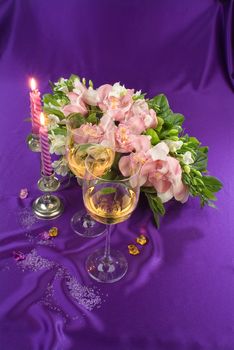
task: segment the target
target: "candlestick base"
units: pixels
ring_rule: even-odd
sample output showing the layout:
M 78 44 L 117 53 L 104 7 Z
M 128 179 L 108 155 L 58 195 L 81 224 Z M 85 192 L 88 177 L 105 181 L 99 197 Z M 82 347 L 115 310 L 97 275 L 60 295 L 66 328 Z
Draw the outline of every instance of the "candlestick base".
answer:
M 45 219 L 49 220 L 50 219 L 54 219 L 60 216 L 62 213 L 64 209 L 63 205 L 59 198 L 57 196 L 49 194 L 44 194 L 35 200 L 32 207 L 35 214 L 35 215 L 41 219 Z
M 30 134 L 28 137 L 27 142 L 29 149 L 33 152 L 40 152 L 41 150 L 40 145 L 40 141 L 38 135 L 34 134 Z
M 63 205 L 61 201 L 57 196 L 49 194 L 52 192 L 56 191 L 60 187 L 60 183 L 58 179 L 54 176 L 54 173 L 50 174 L 52 175 L 47 176 L 42 173 L 42 177 L 39 179 L 38 184 L 38 188 L 43 192 L 45 192 L 45 194 L 37 198 L 33 203 L 32 207 L 34 212 L 36 216 L 42 219 L 53 219 L 59 217 L 62 213 L 64 209 Z

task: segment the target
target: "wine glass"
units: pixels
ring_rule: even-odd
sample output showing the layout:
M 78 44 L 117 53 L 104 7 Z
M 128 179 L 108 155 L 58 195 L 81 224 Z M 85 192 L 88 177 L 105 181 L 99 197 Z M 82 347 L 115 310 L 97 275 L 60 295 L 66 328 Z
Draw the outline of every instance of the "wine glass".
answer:
M 110 169 L 115 157 L 115 152 L 111 148 L 105 147 L 99 144 L 79 144 L 76 137 L 77 135 L 77 130 L 79 126 L 76 114 L 67 119 L 67 131 L 66 154 L 68 162 L 69 167 L 74 174 L 76 175 L 78 183 L 81 185 L 85 174 L 85 160 L 88 155 L 92 155 L 97 163 L 95 169 L 95 173 L 99 176 L 104 174 Z M 71 226 L 74 232 L 81 236 L 90 238 L 99 236 L 105 231 L 106 227 L 104 224 L 93 220 L 92 217 L 85 211 L 83 210 L 75 213 L 71 220 Z
M 111 179 L 96 176 L 95 169 L 97 161 L 92 156 L 88 156 L 85 161 L 86 167 L 86 175 L 83 181 L 83 197 L 84 203 L 89 214 L 97 221 L 107 225 L 106 242 L 105 247 L 97 250 L 89 256 L 86 262 L 86 268 L 90 276 L 97 281 L 107 283 L 115 282 L 121 279 L 126 273 L 128 268 L 128 264 L 124 255 L 119 251 L 110 248 L 110 243 L 111 225 L 119 223 L 128 219 L 136 207 L 139 197 L 140 190 L 139 179 L 140 165 L 136 163 L 136 167 L 132 171 L 131 176 L 127 178 L 119 177 Z

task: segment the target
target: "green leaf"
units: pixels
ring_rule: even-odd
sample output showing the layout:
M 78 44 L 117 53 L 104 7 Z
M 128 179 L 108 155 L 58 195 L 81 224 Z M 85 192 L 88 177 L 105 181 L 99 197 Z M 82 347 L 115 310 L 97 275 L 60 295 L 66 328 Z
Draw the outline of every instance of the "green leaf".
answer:
M 195 159 L 193 165 L 192 163 L 192 167 L 202 172 L 202 171 L 206 171 L 207 167 L 207 154 L 200 151 L 198 151 Z
M 211 191 L 206 188 L 203 189 L 203 194 L 205 195 L 207 199 L 214 201 L 217 200 L 216 196 L 214 195 L 212 191 Z
M 100 190 L 101 194 L 109 194 L 116 193 L 116 188 L 110 187 L 106 187 Z
M 148 101 L 148 103 L 149 107 L 155 110 L 159 115 L 165 117 L 169 112 L 170 114 L 170 110 L 168 101 L 165 95 L 163 94 L 159 94 L 152 99 Z
M 209 176 L 203 176 L 202 179 L 203 183 L 205 184 L 206 188 L 212 192 L 218 192 L 223 186 L 221 182 L 215 177 Z
M 156 194 L 156 191 L 154 187 L 146 187 L 142 186 L 141 189 L 142 192 L 145 193 Z
M 182 114 L 176 113 L 172 113 L 168 114 L 166 118 L 166 122 L 172 125 L 173 127 L 182 126 L 182 125 L 184 121 L 184 116 Z
M 89 114 L 89 115 L 86 119 L 88 123 L 95 124 L 99 123 L 98 122 L 98 118 L 96 117 L 96 113 L 93 113 Z
M 68 118 L 70 123 L 72 124 L 72 128 L 74 129 L 75 128 L 79 128 L 81 125 L 86 123 L 86 118 L 84 118 L 84 116 L 79 113 L 73 113 L 69 114 L 67 118 Z
M 43 103 L 47 105 L 51 104 L 58 107 L 61 105 L 59 104 L 54 96 L 55 95 L 50 94 L 46 94 L 44 95 L 43 96 Z
M 66 136 L 67 135 L 67 131 L 66 128 L 55 128 L 57 129 L 53 129 L 53 133 L 56 135 L 62 135 Z
M 65 116 L 64 115 L 60 110 L 51 108 L 49 107 L 44 106 L 43 109 L 46 112 L 44 113 L 56 115 L 59 119 L 63 120 L 61 119 L 65 119 Z

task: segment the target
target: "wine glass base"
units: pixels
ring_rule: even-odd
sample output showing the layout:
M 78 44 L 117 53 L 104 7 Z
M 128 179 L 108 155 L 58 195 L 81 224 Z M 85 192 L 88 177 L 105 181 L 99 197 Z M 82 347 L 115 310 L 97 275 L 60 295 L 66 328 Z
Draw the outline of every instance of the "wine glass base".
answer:
M 87 238 L 92 238 L 97 237 L 104 233 L 106 230 L 106 225 L 100 223 L 95 221 L 91 218 L 89 214 L 88 215 L 85 211 L 82 211 L 75 213 L 71 220 L 71 227 L 75 233 L 82 237 Z
M 105 249 L 102 248 L 97 250 L 87 258 L 86 265 L 86 269 L 91 277 L 95 280 L 99 282 L 106 283 L 112 283 L 118 281 L 123 278 L 126 273 L 128 269 L 128 264 L 126 259 L 124 255 L 120 251 L 116 250 L 111 250 L 110 257 L 105 257 L 104 254 Z

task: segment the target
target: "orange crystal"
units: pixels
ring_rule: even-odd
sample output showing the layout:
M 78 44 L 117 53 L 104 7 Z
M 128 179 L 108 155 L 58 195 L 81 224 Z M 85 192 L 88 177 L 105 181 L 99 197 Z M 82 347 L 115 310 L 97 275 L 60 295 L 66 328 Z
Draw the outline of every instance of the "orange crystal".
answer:
M 58 234 L 58 228 L 56 227 L 52 227 L 49 231 L 49 236 L 52 237 L 56 237 Z
M 134 255 L 138 255 L 140 252 L 138 248 L 133 244 L 129 244 L 131 245 L 128 245 L 129 254 Z
M 136 242 L 141 245 L 143 246 L 143 245 L 147 244 L 149 240 L 147 239 L 149 238 L 144 235 L 142 233 L 140 236 L 136 238 Z

